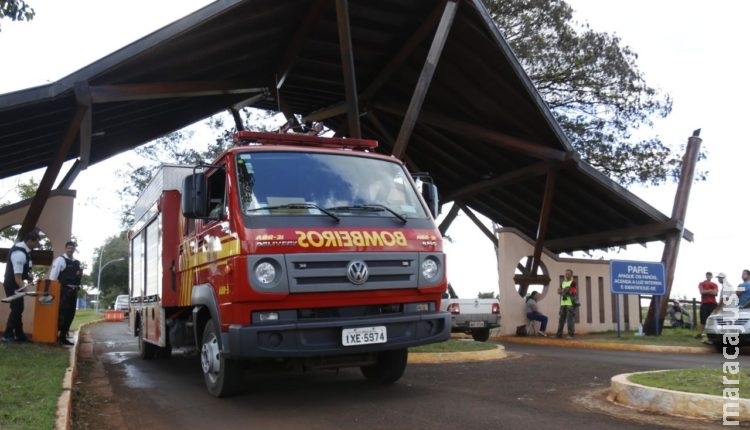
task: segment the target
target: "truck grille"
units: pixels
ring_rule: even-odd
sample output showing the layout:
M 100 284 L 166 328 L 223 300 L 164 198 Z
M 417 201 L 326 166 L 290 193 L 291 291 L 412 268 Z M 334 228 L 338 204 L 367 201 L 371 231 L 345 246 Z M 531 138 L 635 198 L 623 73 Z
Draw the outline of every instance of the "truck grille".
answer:
M 402 312 L 402 306 L 397 304 L 391 304 L 387 305 L 354 306 L 346 307 L 326 308 L 304 309 L 299 309 L 297 313 L 300 320 L 305 319 L 351 318 L 354 318 L 378 315 L 398 313 Z
M 717 325 L 722 326 L 734 325 L 743 326 L 749 322 L 750 318 L 742 318 L 732 319 L 728 317 L 717 317 L 716 320 Z
M 286 266 L 289 282 L 289 292 L 296 293 L 334 291 L 358 291 L 378 289 L 414 288 L 418 286 L 419 253 L 351 253 L 329 254 L 286 254 Z M 349 264 L 354 261 L 361 261 L 366 265 L 367 277 L 362 284 L 354 284 L 347 275 Z

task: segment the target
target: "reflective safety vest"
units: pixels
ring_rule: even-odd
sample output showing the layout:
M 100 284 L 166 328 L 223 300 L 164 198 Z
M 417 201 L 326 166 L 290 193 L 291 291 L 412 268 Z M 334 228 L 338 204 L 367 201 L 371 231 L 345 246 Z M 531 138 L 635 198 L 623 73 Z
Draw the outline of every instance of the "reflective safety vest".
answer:
M 573 279 L 568 280 L 564 279 L 561 284 L 562 290 L 561 300 L 560 302 L 561 306 L 573 306 L 573 302 L 572 298 L 569 294 L 569 290 L 573 282 Z

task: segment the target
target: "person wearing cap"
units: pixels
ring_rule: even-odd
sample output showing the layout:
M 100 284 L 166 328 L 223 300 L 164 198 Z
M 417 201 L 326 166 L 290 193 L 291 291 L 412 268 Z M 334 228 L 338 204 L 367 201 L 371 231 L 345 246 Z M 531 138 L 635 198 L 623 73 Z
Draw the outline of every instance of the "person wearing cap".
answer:
M 16 243 L 9 249 L 7 260 L 4 281 L 4 289 L 7 297 L 13 296 L 27 287 L 26 282 L 32 282 L 31 268 L 32 264 L 31 257 L 31 250 L 39 244 L 40 236 L 35 229 L 23 236 L 23 240 Z M 24 333 L 22 316 L 24 309 L 24 300 L 22 296 L 10 302 L 10 313 L 9 313 L 4 334 L 1 340 L 4 343 L 26 342 L 30 341 Z
M 717 284 L 711 281 L 713 276 L 712 272 L 706 272 L 705 276 L 705 280 L 699 283 L 699 291 L 701 295 L 700 316 L 700 329 L 698 333 L 694 338 L 699 339 L 702 337 L 706 321 L 709 315 L 713 312 L 717 305 L 716 298 L 719 292 L 719 289 Z
M 724 272 L 720 272 L 716 275 L 717 283 L 720 289 L 719 302 L 713 312 L 716 313 L 720 312 L 724 304 L 728 299 L 734 292 L 734 286 L 726 279 L 726 275 Z
M 72 256 L 76 250 L 77 244 L 71 240 L 65 243 L 65 253 L 54 260 L 48 276 L 49 280 L 60 280 L 60 292 L 58 328 L 59 332 L 58 341 L 59 344 L 69 346 L 74 344 L 67 339 L 70 327 L 75 316 L 78 293 L 81 287 L 82 275 L 81 263 Z

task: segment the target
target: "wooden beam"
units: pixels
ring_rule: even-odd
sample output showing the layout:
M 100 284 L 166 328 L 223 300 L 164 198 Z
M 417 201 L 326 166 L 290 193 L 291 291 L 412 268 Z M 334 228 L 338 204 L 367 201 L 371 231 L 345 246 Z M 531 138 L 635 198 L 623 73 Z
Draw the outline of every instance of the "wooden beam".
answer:
M 546 237 L 548 229 L 557 176 L 557 169 L 550 169 L 547 174 L 544 194 L 538 223 L 537 232 L 533 257 L 533 263 L 530 273 L 536 273 L 539 267 Z
M 302 117 L 302 122 L 320 121 L 339 116 L 347 113 L 348 106 L 346 102 L 341 102 L 334 104 L 310 113 Z
M 38 187 L 37 191 L 30 203 L 18 234 L 19 241 L 27 233 L 33 230 L 36 226 L 52 189 L 55 180 L 79 133 L 81 125 L 87 112 L 90 108 L 91 99 L 88 91 L 89 87 L 86 83 L 77 83 L 74 87 L 78 105 L 70 121 L 68 129 L 61 143 L 55 156 L 47 167 Z
M 254 93 L 268 93 L 268 89 L 264 87 L 256 87 L 246 82 L 232 81 L 203 81 L 199 82 L 172 82 L 112 85 L 102 85 L 90 87 L 91 103 L 103 103 L 169 98 L 243 94 Z
M 359 121 L 359 110 L 355 69 L 349 17 L 348 0 L 336 0 L 336 7 L 337 25 L 341 58 L 341 63 L 344 81 L 346 100 L 349 136 L 353 138 L 361 138 L 361 129 Z
M 493 232 L 488 229 L 468 207 L 462 204 L 459 204 L 461 209 L 474 223 L 490 240 L 493 244 L 497 250 L 498 245 L 498 241 L 497 237 L 493 233 Z
M 79 132 L 79 158 L 81 170 L 86 169 L 88 167 L 90 159 L 90 153 L 92 141 L 92 110 L 89 101 L 88 107 L 82 120 Z
M 375 127 L 388 143 L 388 144 L 392 146 L 395 144 L 395 140 L 379 119 L 378 115 L 374 113 L 371 113 L 367 115 L 366 119 L 371 125 Z M 424 171 L 420 167 L 414 160 L 407 156 L 404 161 L 408 168 L 411 173 Z
M 433 10 L 431 14 L 420 26 L 417 30 L 401 48 L 397 54 L 385 65 L 378 75 L 370 84 L 359 96 L 360 106 L 360 110 L 364 109 L 363 104 L 367 103 L 388 80 L 436 26 L 443 10 L 446 0 L 438 4 Z M 347 111 L 347 106 L 346 102 L 342 101 L 310 113 L 303 117 L 303 122 L 314 121 L 319 121 L 345 114 Z
M 294 65 L 304 45 L 309 39 L 315 25 L 319 20 L 327 0 L 317 0 L 312 3 L 305 13 L 305 18 L 293 36 L 276 69 L 277 70 L 276 89 L 278 90 L 282 88 L 287 77 Z
M 458 6 L 455 0 L 451 0 L 446 3 L 442 16 L 434 37 L 424 65 L 405 115 L 391 155 L 401 160 L 406 152 L 407 145 L 416 124 L 417 118 L 420 114 L 423 103 L 446 41 L 454 20 Z
M 665 281 L 666 289 L 664 298 L 669 298 L 674 277 L 675 268 L 682 236 L 683 226 L 696 165 L 699 157 L 702 140 L 699 136 L 700 130 L 698 128 L 688 140 L 687 149 L 682 161 L 682 167 L 677 190 L 675 195 L 671 220 L 675 222 L 680 228 L 668 233 L 663 251 L 662 259 L 665 269 Z M 644 327 L 646 334 L 661 334 L 656 330 L 655 319 L 656 298 L 652 297 Z M 661 299 L 660 304 L 660 321 L 658 325 L 659 329 L 663 328 L 663 323 L 667 308 L 667 299 Z
M 528 141 L 454 119 L 447 116 L 423 111 L 419 116 L 420 122 L 476 140 L 481 140 L 520 153 L 539 159 L 564 161 L 576 159 L 573 152 L 569 153 L 538 143 Z M 397 115 L 402 115 L 404 109 L 394 105 L 382 103 L 377 103 L 374 108 Z
M 545 173 L 556 163 L 549 161 L 544 161 L 529 165 L 512 171 L 497 177 L 472 184 L 462 188 L 444 197 L 446 202 L 456 199 L 464 200 L 477 194 L 499 188 L 505 185 L 521 182 Z
M 240 109 L 237 109 L 233 107 L 232 106 L 229 110 L 229 111 L 234 121 L 235 125 L 235 129 L 239 131 L 244 129 L 244 125 L 243 120 L 240 114 Z
M 292 110 L 286 102 L 285 98 L 279 95 L 277 100 L 279 108 L 287 120 L 289 127 L 299 132 L 303 131 L 302 130 L 302 126 L 298 121 Z
M 450 226 L 458 214 L 458 212 L 460 209 L 460 204 L 454 203 L 448 213 L 443 220 L 439 226 L 439 230 L 441 235 L 445 236 L 447 230 Z
M 364 101 L 371 99 L 391 77 L 399 67 L 401 67 L 414 51 L 427 37 L 434 28 L 439 24 L 439 20 L 445 9 L 447 0 L 438 3 L 429 16 L 402 46 L 398 53 L 383 67 L 378 75 L 362 93 L 360 99 Z
M 681 229 L 678 222 L 674 220 L 670 220 L 660 223 L 653 223 L 613 230 L 581 235 L 573 237 L 555 239 L 546 241 L 546 247 L 549 249 L 581 249 L 580 246 L 586 246 L 592 243 L 614 243 L 620 241 L 624 241 L 632 242 L 633 238 L 641 237 L 658 239 L 656 238 Z
M 71 167 L 58 185 L 57 189 L 70 189 L 72 184 L 79 174 L 84 168 L 80 159 L 77 159 Z

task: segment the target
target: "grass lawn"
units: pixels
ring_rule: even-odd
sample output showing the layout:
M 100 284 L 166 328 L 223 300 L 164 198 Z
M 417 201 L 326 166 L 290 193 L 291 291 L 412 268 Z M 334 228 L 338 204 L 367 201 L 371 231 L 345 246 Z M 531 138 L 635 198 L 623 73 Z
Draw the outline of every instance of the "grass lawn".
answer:
M 0 426 L 3 430 L 48 429 L 54 428 L 56 417 L 57 401 L 62 391 L 62 381 L 70 361 L 70 349 L 54 345 L 38 343 L 28 344 L 0 344 L 0 358 L 2 362 L 0 369 Z M 98 314 L 91 310 L 78 310 L 71 329 L 76 331 L 82 323 L 102 319 L 102 314 Z
M 723 372 L 722 368 L 718 367 L 709 369 L 703 368 L 673 370 L 662 372 L 653 372 L 631 375 L 628 379 L 632 382 L 651 387 L 675 390 L 686 392 L 707 394 L 721 396 L 725 388 L 737 388 L 741 398 L 750 398 L 750 369 L 741 369 L 737 375 Z M 739 385 L 730 385 L 722 383 L 724 375 L 729 380 L 740 380 Z
M 620 336 L 614 331 L 585 334 L 581 336 L 582 340 L 593 342 L 612 342 L 629 344 L 648 345 L 687 346 L 705 346 L 700 340 L 693 337 L 697 334 L 697 331 L 681 328 L 664 328 L 660 336 L 636 336 L 634 332 L 630 331 L 621 331 Z
M 456 352 L 481 351 L 494 349 L 498 346 L 493 343 L 478 342 L 469 340 L 448 339 L 447 341 L 414 347 L 409 349 L 410 352 L 419 353 L 433 353 Z

